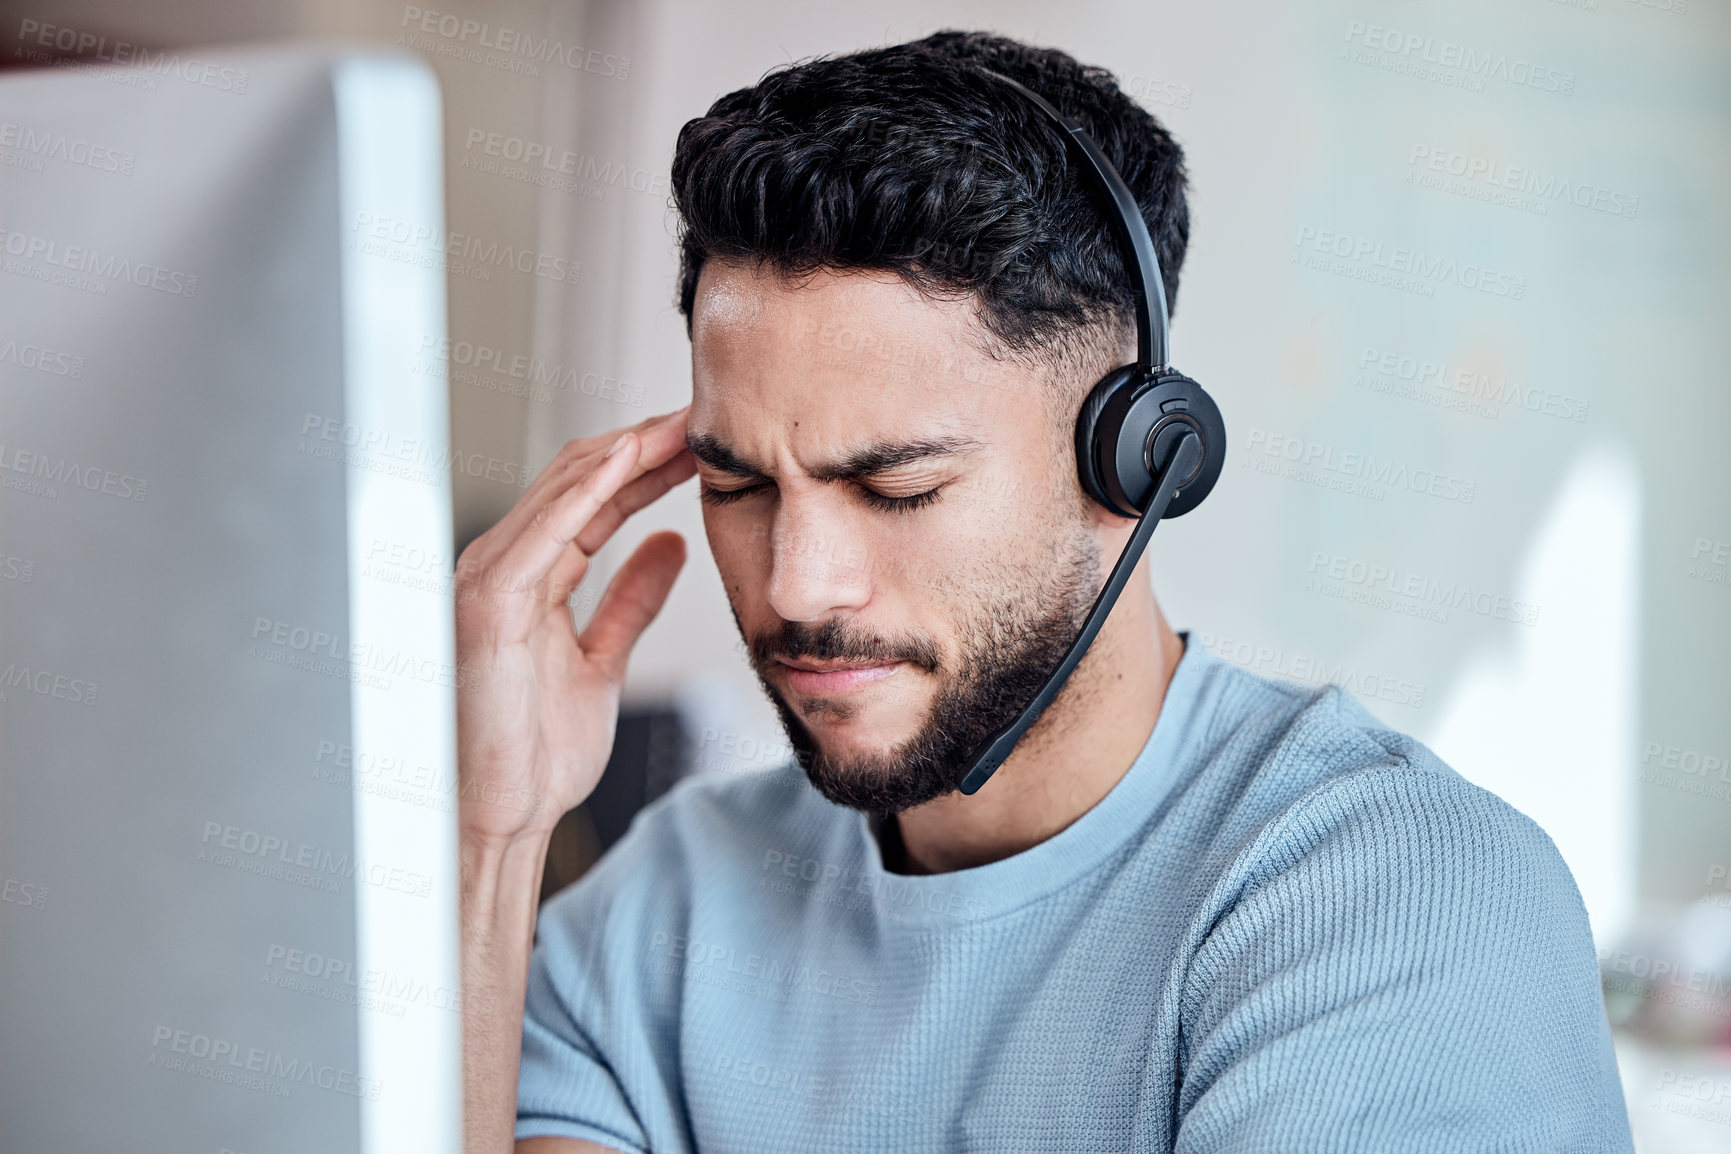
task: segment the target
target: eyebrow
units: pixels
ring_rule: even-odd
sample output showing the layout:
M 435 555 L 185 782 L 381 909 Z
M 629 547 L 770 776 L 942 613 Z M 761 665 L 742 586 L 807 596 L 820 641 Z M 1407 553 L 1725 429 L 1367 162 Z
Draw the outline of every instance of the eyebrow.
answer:
M 957 455 L 982 447 L 981 442 L 963 435 L 892 442 L 879 442 L 848 451 L 835 461 L 813 467 L 807 472 L 815 479 L 826 482 L 853 480 L 874 476 L 924 459 Z M 688 434 L 687 445 L 695 460 L 714 470 L 735 477 L 768 476 L 764 467 L 743 457 L 713 434 Z

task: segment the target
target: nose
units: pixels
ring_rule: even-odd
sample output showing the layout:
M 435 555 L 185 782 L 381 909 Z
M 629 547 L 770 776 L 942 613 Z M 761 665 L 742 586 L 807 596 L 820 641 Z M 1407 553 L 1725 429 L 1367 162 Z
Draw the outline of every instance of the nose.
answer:
M 826 514 L 819 494 L 803 500 L 784 499 L 779 503 L 770 540 L 772 560 L 768 594 L 770 605 L 779 616 L 788 621 L 813 621 L 836 609 L 856 609 L 865 606 L 872 592 L 865 550 L 845 532 L 845 519 Z

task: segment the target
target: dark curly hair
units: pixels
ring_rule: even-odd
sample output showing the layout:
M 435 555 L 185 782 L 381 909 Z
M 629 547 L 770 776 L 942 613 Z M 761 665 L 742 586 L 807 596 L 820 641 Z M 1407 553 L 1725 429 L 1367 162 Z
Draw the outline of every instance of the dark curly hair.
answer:
M 909 43 L 808 60 L 771 71 L 754 86 L 727 94 L 680 130 L 672 167 L 672 194 L 681 219 L 679 306 L 690 328 L 698 275 L 705 260 L 764 261 L 790 276 L 825 268 L 891 270 L 928 295 L 974 295 L 983 326 L 1013 354 L 1067 358 L 1079 348 L 1117 347 L 1132 326 L 1132 290 L 1112 229 L 1056 129 L 1028 100 L 970 66 L 976 63 L 1009 76 L 1038 92 L 1086 130 L 1119 170 L 1143 211 L 1162 267 L 1169 308 L 1173 308 L 1189 231 L 1183 151 L 1157 120 L 1123 93 L 1111 73 L 1062 53 L 985 33 L 948 30 Z

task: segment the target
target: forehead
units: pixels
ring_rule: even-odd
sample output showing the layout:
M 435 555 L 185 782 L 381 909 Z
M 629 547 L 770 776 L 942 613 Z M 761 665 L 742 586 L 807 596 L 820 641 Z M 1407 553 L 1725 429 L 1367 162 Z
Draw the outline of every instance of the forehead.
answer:
M 1027 420 L 1038 412 L 1041 378 L 1024 363 L 993 357 L 971 300 L 928 298 L 890 271 L 821 270 L 794 278 L 763 266 L 711 261 L 701 271 L 692 314 L 693 378 L 692 430 L 733 442 L 756 439 L 772 430 L 796 444 L 833 446 L 868 440 L 963 433 L 994 441 L 992 429 Z

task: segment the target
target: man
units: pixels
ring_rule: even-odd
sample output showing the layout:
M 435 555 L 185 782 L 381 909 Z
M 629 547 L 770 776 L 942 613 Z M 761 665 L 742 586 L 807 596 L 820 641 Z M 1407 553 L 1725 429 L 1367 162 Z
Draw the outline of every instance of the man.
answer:
M 1568 871 L 1542 830 L 1338 691 L 1269 682 L 1217 660 L 1167 625 L 1143 564 L 1065 689 L 977 795 L 956 792 L 969 750 L 1019 709 L 1060 659 L 1135 524 L 1083 496 L 1072 441 L 1080 401 L 1102 373 L 1133 358 L 1129 283 L 1111 233 L 1050 125 L 972 65 L 1015 77 L 1084 125 L 1136 193 L 1174 295 L 1188 232 L 1181 150 L 1103 71 L 998 37 L 944 32 L 918 42 L 785 68 L 722 100 L 681 132 L 673 168 L 694 376 L 693 405 L 615 436 L 573 441 L 459 564 L 460 755 L 467 784 L 461 822 L 469 1149 L 526 1151 L 981 1151 L 1630 1150 L 1631 1144 L 1584 910 Z M 800 759 L 778 771 L 690 778 L 640 814 L 626 838 L 542 912 L 531 959 L 540 868 L 554 820 L 588 796 L 608 756 L 626 658 L 683 564 L 681 539 L 657 533 L 623 566 L 580 635 L 565 608 L 593 553 L 626 518 L 696 471 L 707 537 L 753 663 Z M 533 797 L 523 808 L 471 799 Z

